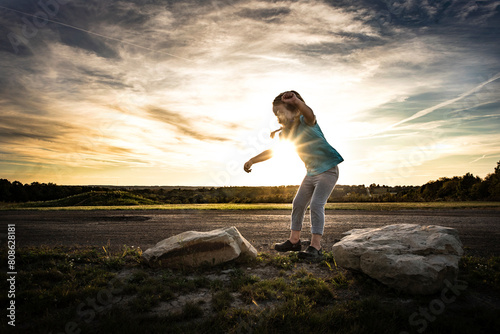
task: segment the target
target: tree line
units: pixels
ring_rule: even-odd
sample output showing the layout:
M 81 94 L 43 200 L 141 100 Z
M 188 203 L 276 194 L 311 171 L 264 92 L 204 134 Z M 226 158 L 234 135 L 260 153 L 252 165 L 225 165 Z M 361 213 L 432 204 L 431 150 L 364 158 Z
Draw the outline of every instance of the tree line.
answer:
M 500 160 L 493 172 L 482 179 L 467 172 L 464 176 L 444 177 L 427 183 L 421 186 L 389 186 L 372 184 L 368 186 L 362 185 L 337 185 L 329 198 L 329 202 L 348 202 L 371 201 L 379 202 L 440 201 L 469 201 L 479 200 L 500 201 L 500 196 Z M 199 187 L 180 188 L 164 187 L 118 187 L 119 191 L 126 192 L 152 201 L 159 204 L 219 203 L 291 203 L 299 186 L 255 187 L 232 187 Z M 117 187 L 109 188 L 101 186 L 59 186 L 53 183 L 39 183 L 23 184 L 18 181 L 11 182 L 5 179 L 0 179 L 0 202 L 30 202 L 55 200 L 75 195 L 94 192 L 116 191 Z
M 103 187 L 87 186 L 62 186 L 51 183 L 44 183 L 34 182 L 30 184 L 23 184 L 18 181 L 11 182 L 5 179 L 0 179 L 0 202 L 14 202 L 18 203 L 23 202 L 42 201 L 46 201 L 59 199 L 74 195 L 92 191 L 104 191 L 107 189 Z

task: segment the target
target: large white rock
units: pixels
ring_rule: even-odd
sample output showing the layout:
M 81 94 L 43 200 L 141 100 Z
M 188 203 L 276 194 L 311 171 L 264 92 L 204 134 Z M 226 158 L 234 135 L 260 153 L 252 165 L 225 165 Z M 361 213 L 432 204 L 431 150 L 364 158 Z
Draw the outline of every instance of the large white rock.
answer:
M 250 257 L 254 259 L 257 255 L 257 251 L 240 233 L 235 227 L 229 227 L 206 232 L 188 231 L 163 240 L 145 251 L 142 256 L 152 265 L 158 265 L 164 267 L 179 267 L 183 266 L 192 267 L 197 266 L 203 263 L 217 264 L 240 258 Z
M 445 279 L 452 283 L 456 280 L 458 272 L 458 263 L 463 253 L 462 244 L 455 229 L 438 226 L 422 226 L 414 224 L 397 224 L 378 228 L 356 229 L 346 232 L 346 236 L 333 246 L 333 254 L 337 264 L 342 267 L 362 272 L 390 287 L 406 292 L 416 294 L 431 294 L 440 291 L 445 285 Z

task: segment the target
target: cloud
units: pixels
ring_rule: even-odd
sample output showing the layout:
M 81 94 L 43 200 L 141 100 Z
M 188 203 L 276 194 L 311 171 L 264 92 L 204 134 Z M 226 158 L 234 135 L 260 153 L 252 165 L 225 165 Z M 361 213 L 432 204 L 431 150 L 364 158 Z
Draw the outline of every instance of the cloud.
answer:
M 291 13 L 291 9 L 288 7 L 278 7 L 274 8 L 264 8 L 258 9 L 244 8 L 235 14 L 244 18 L 248 18 L 265 23 L 278 23 L 282 22 L 282 19 Z
M 17 142 L 21 141 L 25 138 L 35 139 L 33 140 L 52 141 L 57 140 L 64 141 L 67 134 L 71 132 L 81 130 L 76 128 L 71 124 L 50 119 L 34 115 L 24 115 L 20 114 L 12 115 L 7 115 L 3 114 L 1 118 L 3 123 L 0 126 L 0 137 L 4 142 Z
M 206 128 L 204 132 L 202 132 L 196 129 L 195 121 L 180 114 L 167 110 L 158 107 L 150 106 L 145 109 L 149 116 L 156 120 L 169 125 L 175 128 L 175 132 L 180 136 L 186 136 L 194 139 L 203 141 L 207 140 L 212 141 L 218 141 L 222 142 L 231 140 L 228 138 L 209 134 Z
M 339 7 L 349 8 L 350 11 L 360 11 L 365 9 L 369 9 L 375 14 L 374 17 L 390 24 L 405 27 L 417 27 L 430 26 L 440 24 L 452 24 L 461 23 L 477 25 L 478 24 L 493 23 L 490 19 L 499 13 L 495 10 L 500 4 L 498 1 L 490 1 L 478 2 L 438 0 L 434 1 L 396 0 L 365 0 L 353 2 L 346 0 L 340 1 L 327 1 L 334 7 Z
M 433 132 L 438 131 L 440 138 L 456 141 L 479 133 L 493 134 L 498 122 L 498 81 L 490 81 L 499 73 L 498 2 L 360 0 L 276 2 L 256 1 L 72 1 L 60 6 L 43 26 L 30 38 L 23 37 L 23 26 L 43 9 L 37 0 L 3 2 L 17 12 L 0 9 L 0 105 L 2 109 L 0 135 L 5 153 L 13 161 L 47 161 L 91 168 L 154 166 L 171 170 L 181 165 L 186 171 L 201 165 L 224 169 L 222 161 L 210 161 L 222 151 L 232 159 L 235 147 L 239 149 L 263 129 L 271 128 L 270 103 L 276 94 L 287 89 L 297 89 L 313 107 L 326 135 L 341 146 L 348 170 L 354 170 L 349 161 L 360 161 L 366 149 L 376 147 L 396 156 Z M 8 34 L 22 37 L 14 49 Z M 353 174 L 349 180 L 357 184 L 364 173 Z M 478 147 L 488 148 L 483 140 Z M 71 151 L 77 154 L 69 159 Z
M 58 30 L 60 36 L 61 42 L 71 47 L 77 47 L 89 51 L 94 52 L 98 55 L 105 58 L 118 58 L 118 54 L 113 49 L 109 47 L 104 43 L 102 39 L 94 37 L 93 33 L 89 33 L 89 31 L 85 31 L 77 30 L 73 27 L 60 27 Z

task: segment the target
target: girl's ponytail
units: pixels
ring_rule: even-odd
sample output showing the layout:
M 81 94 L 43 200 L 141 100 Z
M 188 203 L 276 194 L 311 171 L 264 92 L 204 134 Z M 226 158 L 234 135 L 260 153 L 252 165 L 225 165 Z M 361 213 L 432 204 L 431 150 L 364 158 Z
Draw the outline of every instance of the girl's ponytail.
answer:
M 283 129 L 283 127 L 280 127 L 280 128 L 271 132 L 270 135 L 271 138 L 274 138 L 276 133 L 282 131 Z

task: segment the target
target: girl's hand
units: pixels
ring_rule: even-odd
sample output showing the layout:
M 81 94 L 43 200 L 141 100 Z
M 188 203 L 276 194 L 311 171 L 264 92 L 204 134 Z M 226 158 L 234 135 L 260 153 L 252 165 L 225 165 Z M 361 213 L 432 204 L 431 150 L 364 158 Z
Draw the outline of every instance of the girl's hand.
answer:
M 313 126 L 316 124 L 316 119 L 314 113 L 311 108 L 306 105 L 302 100 L 298 98 L 294 92 L 290 91 L 288 91 L 283 94 L 281 98 L 282 102 L 295 106 L 303 116 L 306 124 Z
M 250 171 L 251 173 L 251 168 L 253 164 L 254 163 L 250 160 L 248 161 L 244 164 L 244 168 L 245 172 L 249 173 Z
M 290 104 L 295 105 L 297 101 L 300 101 L 297 97 L 294 92 L 289 91 L 289 92 L 284 93 L 281 98 L 282 102 Z

